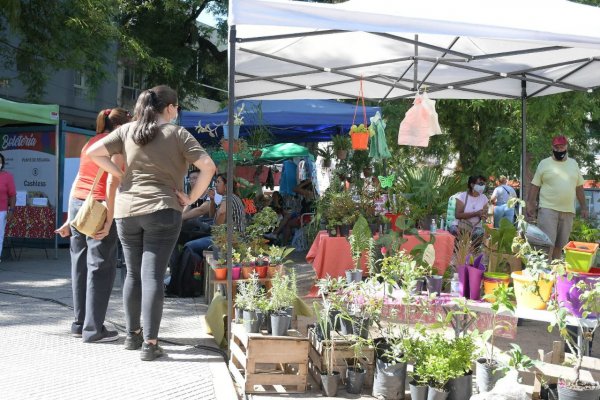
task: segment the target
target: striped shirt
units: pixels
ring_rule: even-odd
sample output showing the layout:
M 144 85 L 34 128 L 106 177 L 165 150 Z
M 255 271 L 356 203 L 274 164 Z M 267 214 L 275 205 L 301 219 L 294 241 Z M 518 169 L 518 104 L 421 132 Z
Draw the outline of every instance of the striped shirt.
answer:
M 232 195 L 232 216 L 234 224 L 238 231 L 238 232 L 243 233 L 246 227 L 246 221 L 245 208 L 243 203 L 240 198 L 236 195 Z M 225 205 L 227 196 L 228 195 L 224 195 L 220 204 L 221 205 Z

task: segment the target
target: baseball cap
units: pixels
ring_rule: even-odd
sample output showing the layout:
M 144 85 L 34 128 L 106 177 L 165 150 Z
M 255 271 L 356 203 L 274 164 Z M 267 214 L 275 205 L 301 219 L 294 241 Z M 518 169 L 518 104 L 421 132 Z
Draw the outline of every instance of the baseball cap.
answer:
M 561 136 L 555 136 L 552 140 L 552 145 L 555 146 L 568 145 L 568 141 L 567 138 L 563 135 L 559 135 Z

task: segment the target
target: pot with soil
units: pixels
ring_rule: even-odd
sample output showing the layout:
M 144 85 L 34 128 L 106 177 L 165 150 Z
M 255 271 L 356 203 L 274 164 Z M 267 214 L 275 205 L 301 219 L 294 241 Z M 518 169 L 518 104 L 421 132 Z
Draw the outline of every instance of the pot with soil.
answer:
M 499 369 L 499 365 L 497 361 L 493 359 L 490 363 L 489 360 L 485 358 L 479 358 L 476 362 L 476 380 L 477 386 L 479 393 L 487 392 L 493 389 L 498 380 L 504 377 L 505 373 Z
M 358 366 L 347 367 L 346 390 L 347 392 L 353 394 L 360 394 L 362 391 L 362 387 L 363 387 L 366 375 L 366 370 Z
M 340 371 L 332 371 L 331 375 L 326 373 L 321 373 L 320 378 L 321 376 L 321 383 L 323 390 L 324 394 L 329 397 L 336 397 L 340 381 Z

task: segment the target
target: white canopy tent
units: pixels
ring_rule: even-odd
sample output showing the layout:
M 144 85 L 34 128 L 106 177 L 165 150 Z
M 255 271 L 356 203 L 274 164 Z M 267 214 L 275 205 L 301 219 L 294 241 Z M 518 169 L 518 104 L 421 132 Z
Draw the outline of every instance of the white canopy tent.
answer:
M 420 0 L 416 1 L 384 0 L 353 0 L 338 4 L 324 4 L 278 0 L 229 0 L 229 125 L 233 126 L 233 102 L 237 99 L 307 99 L 356 98 L 362 79 L 365 99 L 386 100 L 412 97 L 426 86 L 430 98 L 459 99 L 522 99 L 523 110 L 521 180 L 524 175 L 526 98 L 570 91 L 591 92 L 600 86 L 600 8 L 573 3 L 565 0 Z M 229 174 L 233 173 L 233 153 L 229 153 Z M 228 268 L 232 249 L 228 249 Z M 227 219 L 231 218 L 229 205 Z

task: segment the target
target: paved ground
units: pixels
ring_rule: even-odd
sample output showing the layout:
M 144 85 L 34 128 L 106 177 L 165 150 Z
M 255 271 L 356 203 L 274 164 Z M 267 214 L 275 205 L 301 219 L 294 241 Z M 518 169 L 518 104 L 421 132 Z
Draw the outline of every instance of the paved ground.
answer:
M 166 299 L 159 338 L 168 355 L 153 362 L 140 362 L 138 351 L 123 350 L 123 333 L 117 342 L 101 344 L 86 344 L 68 334 L 73 317 L 68 249 L 59 249 L 58 260 L 53 259 L 54 251 L 48 253 L 52 259 L 47 259 L 43 250 L 25 248 L 19 261 L 3 261 L 0 266 L 0 398 L 7 399 L 137 399 L 237 399 L 235 392 L 223 358 L 215 349 L 215 341 L 204 333 L 204 316 L 206 308 L 202 299 Z M 107 317 L 107 326 L 117 328 L 122 334 L 124 321 L 120 275 L 118 271 Z M 197 345 L 208 346 L 208 349 L 194 347 Z
M 25 248 L 19 261 L 1 261 L 0 270 L 0 398 L 5 399 L 128 399 L 234 399 L 238 397 L 222 356 L 218 353 L 213 338 L 205 334 L 204 317 L 207 308 L 203 298 L 187 299 L 167 298 L 159 338 L 169 356 L 153 362 L 141 362 L 137 351 L 122 350 L 123 337 L 118 342 L 103 344 L 85 344 L 69 335 L 69 329 L 72 318 L 72 301 L 68 250 L 60 249 L 56 261 L 52 250 L 47 259 L 43 250 Z M 536 357 L 537 349 L 550 350 L 557 333 L 547 334 L 545 323 L 526 321 L 518 330 L 517 342 L 529 356 Z M 120 271 L 117 276 L 107 317 L 107 325 L 124 332 Z M 293 254 L 297 263 L 300 294 L 306 294 L 312 286 L 314 277 L 311 266 L 303 262 L 304 254 Z M 283 397 L 310 399 L 323 398 L 319 388 L 309 379 L 311 385 L 305 394 L 287 395 Z M 337 395 L 342 398 L 373 398 L 367 395 L 349 395 L 342 388 Z M 596 335 L 592 356 L 600 357 L 600 335 Z M 246 397 L 262 400 L 279 399 L 283 396 L 251 395 Z M 300 331 L 305 331 L 310 319 L 302 318 L 298 321 Z M 509 340 L 498 340 L 500 349 L 509 349 Z

